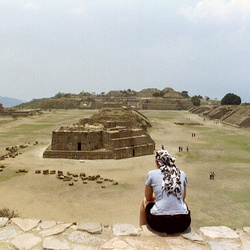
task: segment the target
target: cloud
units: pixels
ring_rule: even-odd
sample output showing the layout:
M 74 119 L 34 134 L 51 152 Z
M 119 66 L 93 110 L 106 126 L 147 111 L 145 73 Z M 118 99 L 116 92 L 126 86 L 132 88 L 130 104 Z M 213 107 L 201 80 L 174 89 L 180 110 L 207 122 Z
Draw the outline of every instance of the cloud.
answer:
M 179 12 L 183 15 L 189 20 L 193 22 L 199 22 L 206 23 L 211 25 L 216 24 L 232 25 L 233 24 L 239 26 L 245 26 L 249 24 L 250 18 L 250 0 L 232 0 L 228 1 L 220 0 L 201 0 L 197 5 L 193 7 L 189 6 L 184 8 Z
M 32 2 L 24 2 L 23 4 L 22 2 L 22 7 L 27 10 L 35 10 L 40 9 L 40 5 L 36 4 Z
M 80 7 L 75 7 L 71 9 L 70 13 L 74 15 L 86 15 L 86 8 L 82 6 L 78 6 Z

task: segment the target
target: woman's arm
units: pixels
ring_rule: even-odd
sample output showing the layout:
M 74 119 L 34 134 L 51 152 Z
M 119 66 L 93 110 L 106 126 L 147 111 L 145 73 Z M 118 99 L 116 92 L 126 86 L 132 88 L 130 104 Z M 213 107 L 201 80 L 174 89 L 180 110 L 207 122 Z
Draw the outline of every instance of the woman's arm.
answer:
M 153 192 L 153 188 L 150 186 L 146 185 L 145 188 L 145 195 L 146 201 L 150 202 L 155 200 L 155 196 Z

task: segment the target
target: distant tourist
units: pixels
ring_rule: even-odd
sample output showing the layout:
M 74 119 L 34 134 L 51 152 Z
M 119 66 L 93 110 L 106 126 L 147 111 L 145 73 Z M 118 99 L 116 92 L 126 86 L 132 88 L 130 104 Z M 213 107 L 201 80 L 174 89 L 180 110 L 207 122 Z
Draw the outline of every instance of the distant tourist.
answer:
M 187 178 L 184 172 L 177 168 L 175 164 L 175 158 L 171 157 L 167 150 L 166 151 L 162 145 L 162 149 L 156 152 L 155 160 L 157 169 L 152 170 L 148 172 L 146 180 L 145 193 L 145 197 L 142 203 L 140 211 L 140 226 L 145 225 L 149 225 L 154 231 L 169 233 L 177 233 L 185 231 L 191 225 L 191 218 L 186 201 L 185 202 L 186 194 Z
M 215 174 L 215 172 L 210 172 L 210 180 L 214 180 Z

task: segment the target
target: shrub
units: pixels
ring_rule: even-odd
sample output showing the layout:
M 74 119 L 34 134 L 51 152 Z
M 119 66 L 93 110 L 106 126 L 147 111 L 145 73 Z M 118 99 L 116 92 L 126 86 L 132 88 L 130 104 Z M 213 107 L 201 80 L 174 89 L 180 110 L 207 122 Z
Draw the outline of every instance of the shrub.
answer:
M 19 213 L 16 212 L 16 211 L 8 209 L 9 208 L 2 208 L 4 209 L 0 209 L 0 217 L 5 217 L 10 219 L 15 217 L 19 217 L 20 216 Z

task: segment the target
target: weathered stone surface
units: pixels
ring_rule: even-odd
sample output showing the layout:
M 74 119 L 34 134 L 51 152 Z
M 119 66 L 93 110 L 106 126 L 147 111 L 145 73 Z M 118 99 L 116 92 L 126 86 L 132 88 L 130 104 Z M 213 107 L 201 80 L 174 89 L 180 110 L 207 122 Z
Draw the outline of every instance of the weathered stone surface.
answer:
M 100 247 L 100 250 L 111 249 L 122 249 L 131 250 L 135 250 L 137 249 L 133 247 L 124 241 L 119 239 L 120 238 L 114 238 L 110 240 Z
M 17 236 L 17 232 L 14 226 L 12 225 L 8 225 L 10 226 L 5 226 L 5 227 L 0 229 L 0 240 L 10 239 L 15 237 Z
M 6 226 L 0 229 L 0 249 L 38 250 L 45 249 L 78 250 L 117 249 L 129 249 L 162 250 L 169 249 L 205 250 L 209 249 L 216 250 L 227 249 L 242 250 L 246 250 L 250 249 L 250 242 L 249 227 L 233 230 L 227 227 L 204 227 L 199 229 L 191 228 L 185 232 L 171 235 L 158 233 L 150 230 L 145 225 L 140 228 L 136 228 L 132 225 L 128 224 L 114 224 L 112 228 L 103 226 L 101 234 L 91 234 L 86 231 L 79 231 L 77 226 L 73 223 L 61 222 L 61 225 L 54 221 L 46 221 L 39 223 L 35 229 L 25 234 L 17 223 L 16 225 L 12 219 Z M 97 228 L 100 223 L 86 223 L 84 230 L 86 230 L 87 225 L 90 229 Z M 59 235 L 53 236 L 55 234 Z
M 148 225 L 143 225 L 142 227 L 141 225 L 142 232 L 141 232 L 143 236 L 149 237 L 150 236 L 155 236 L 155 233 L 153 231 L 149 230 L 150 229 L 146 226 Z
M 10 245 L 14 247 L 16 248 L 14 249 L 22 249 L 26 250 L 31 249 L 41 242 L 42 241 L 41 238 L 37 237 L 32 234 L 28 233 L 20 235 L 19 235 L 14 239 L 11 241 Z
M 90 233 L 79 231 L 75 231 L 71 233 L 70 233 L 68 237 L 68 240 L 76 244 L 81 244 L 92 245 L 94 246 L 103 244 L 107 241 L 106 240 L 101 238 L 93 235 L 88 234 Z
M 0 217 L 0 228 L 3 228 L 7 223 L 9 219 L 4 217 Z
M 188 239 L 192 241 L 203 242 L 204 240 L 202 236 L 200 234 L 196 228 L 190 228 L 190 231 L 186 232 L 185 232 L 181 234 L 183 238 Z
M 67 223 L 63 224 L 59 224 L 49 229 L 41 231 L 40 234 L 41 235 L 44 237 L 55 235 L 59 234 L 63 232 L 73 224 L 71 223 Z
M 246 234 L 250 235 L 250 227 L 243 227 L 243 230 Z
M 86 231 L 92 234 L 101 234 L 102 232 L 102 224 L 97 222 L 83 222 L 85 223 L 80 223 L 77 228 L 77 230 L 82 231 Z
M 94 249 L 90 246 L 86 246 L 80 245 L 72 244 L 70 249 L 73 250 L 91 250 Z
M 43 240 L 42 248 L 43 247 L 44 249 L 59 250 L 65 250 L 70 249 L 70 245 L 67 241 L 58 239 L 59 238 L 53 237 L 48 237 Z
M 141 234 L 141 230 L 137 229 L 132 225 L 128 224 L 115 224 L 112 226 L 113 234 L 118 236 L 125 235 L 129 236 L 129 235 L 133 236 L 137 236 Z
M 242 242 L 243 249 L 250 249 L 250 236 L 248 234 L 243 231 L 245 230 L 239 230 L 238 233 L 241 240 L 241 244 Z
M 40 224 L 40 228 L 42 229 L 46 229 L 54 227 L 57 223 L 56 222 L 56 221 L 44 221 Z
M 219 240 L 214 240 L 208 241 L 208 245 L 209 245 L 211 250 L 224 250 L 222 249 L 229 250 L 240 250 L 244 248 L 239 240 L 227 239 L 221 239 Z
M 199 243 L 184 239 L 182 236 L 175 236 L 177 237 L 171 236 L 167 236 L 169 237 L 165 237 L 165 240 L 168 245 L 167 245 L 165 249 L 173 249 L 198 250 L 210 250 L 210 248 L 208 245 L 204 244 L 199 244 Z
M 160 250 L 171 249 L 171 246 L 166 242 L 164 237 L 159 237 L 156 236 L 152 237 L 128 237 L 126 238 L 126 242 L 131 246 L 137 249 L 150 250 L 155 249 Z
M 39 224 L 40 220 L 38 219 L 21 218 L 12 218 L 11 221 L 15 223 L 18 226 L 24 231 L 26 232 L 31 230 L 35 228 Z
M 239 235 L 234 231 L 228 227 L 223 226 L 220 226 L 216 227 L 201 227 L 200 230 L 204 235 L 204 236 L 209 237 L 214 239 L 217 238 L 235 239 L 239 238 Z

